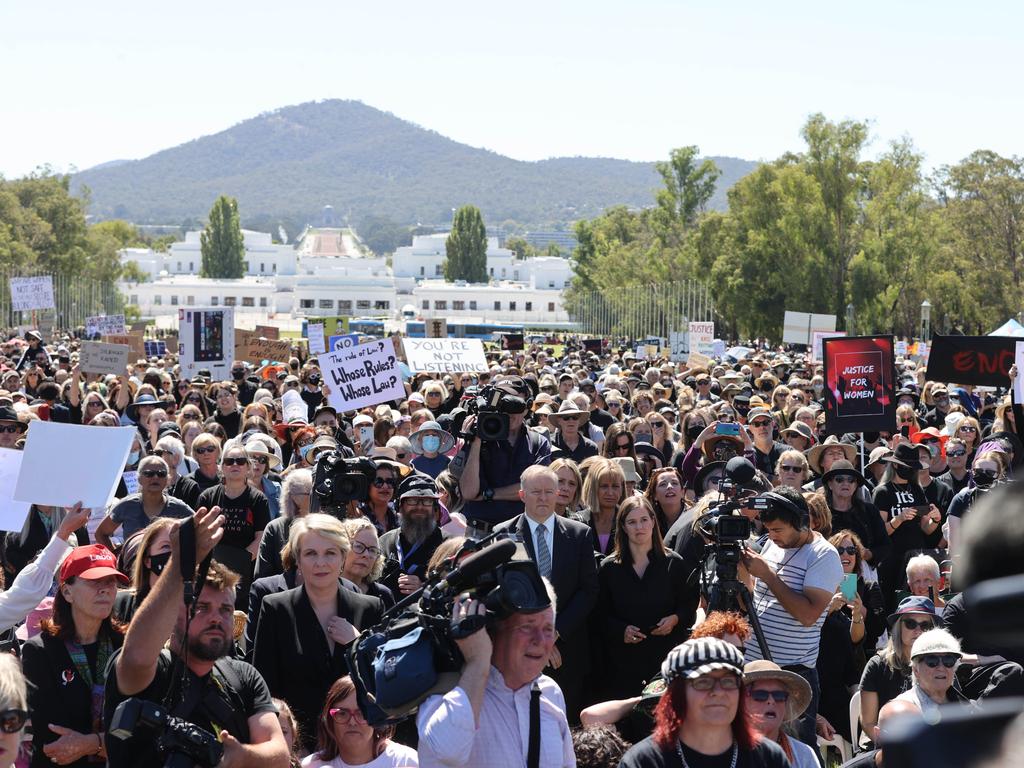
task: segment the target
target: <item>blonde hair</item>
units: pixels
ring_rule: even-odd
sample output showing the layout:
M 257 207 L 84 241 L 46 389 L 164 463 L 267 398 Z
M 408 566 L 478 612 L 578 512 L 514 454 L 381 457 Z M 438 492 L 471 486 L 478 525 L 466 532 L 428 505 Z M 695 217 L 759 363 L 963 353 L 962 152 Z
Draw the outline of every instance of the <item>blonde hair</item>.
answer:
M 607 475 L 615 475 L 621 484 L 622 491 L 616 503 L 616 509 L 625 497 L 625 478 L 622 469 L 610 459 L 600 458 L 599 461 L 595 461 L 591 469 L 587 472 L 583 487 L 582 495 L 583 503 L 591 510 L 591 514 L 596 515 L 600 509 L 599 496 L 599 488 L 601 479 Z
M 330 541 L 338 546 L 344 559 L 350 548 L 350 542 L 341 521 L 337 518 L 331 515 L 320 513 L 311 513 L 305 516 L 295 519 L 291 526 L 287 546 L 294 560 L 298 561 L 302 537 L 309 533 L 315 533 Z
M 376 529 L 371 521 L 365 517 L 347 518 L 341 522 L 342 529 L 351 547 L 351 543 L 359 534 L 365 530 L 371 530 L 377 538 Z M 372 582 L 378 579 L 382 575 L 384 563 L 384 558 L 383 553 L 379 553 L 367 576 L 367 580 Z
M 28 710 L 26 681 L 19 661 L 12 654 L 0 654 L 0 708 L 6 709 L 11 708 Z
M 216 448 L 219 453 L 223 451 L 221 441 L 215 436 L 208 432 L 202 432 L 194 438 L 192 442 L 191 449 L 194 454 L 196 448 L 208 446 L 212 446 Z

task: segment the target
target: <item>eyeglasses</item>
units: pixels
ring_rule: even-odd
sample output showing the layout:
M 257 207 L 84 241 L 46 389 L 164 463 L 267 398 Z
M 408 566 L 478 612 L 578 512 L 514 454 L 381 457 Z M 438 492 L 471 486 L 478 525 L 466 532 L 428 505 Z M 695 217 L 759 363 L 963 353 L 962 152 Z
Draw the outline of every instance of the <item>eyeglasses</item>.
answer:
M 835 548 L 840 555 L 845 554 L 853 556 L 857 555 L 859 551 L 857 547 L 853 546 L 843 547 L 840 546 Z
M 15 708 L 0 710 L 0 730 L 4 733 L 11 734 L 19 732 L 24 726 L 28 717 L 28 712 L 24 710 Z
M 0 425 L 0 433 L 14 433 L 20 430 L 18 425 Z
M 162 479 L 167 477 L 168 473 L 166 470 L 152 469 L 141 470 L 140 474 L 144 477 L 149 478 L 157 477 Z
M 785 465 L 781 465 L 780 469 L 783 471 L 793 473 L 802 473 L 805 469 L 801 466 Z
M 928 667 L 933 669 L 938 667 L 940 664 L 949 669 L 954 668 L 960 660 L 960 657 L 954 654 L 927 654 L 917 658 Z
M 364 724 L 367 722 L 358 708 L 349 709 L 343 708 L 329 708 L 329 716 L 337 723 L 347 723 L 354 719 L 357 723 Z
M 397 487 L 397 483 L 394 479 L 375 477 L 373 482 L 374 486 L 378 488 L 382 488 L 386 486 L 393 488 Z
M 214 453 L 218 451 L 218 448 L 214 446 L 206 446 L 204 447 L 197 447 L 193 449 L 193 454 L 199 454 Z
M 221 463 L 225 466 L 244 466 L 248 465 L 249 461 L 248 457 L 235 457 L 231 458 L 224 458 Z
M 755 701 L 763 703 L 768 701 L 770 697 L 777 703 L 786 703 L 790 697 L 789 692 L 785 690 L 779 691 L 771 691 L 755 689 L 747 689 L 748 696 Z
M 708 692 L 717 687 L 724 691 L 738 690 L 740 686 L 740 680 L 738 676 L 731 675 L 720 678 L 716 678 L 708 676 L 701 676 L 688 682 L 692 688 L 699 691 Z
M 926 620 L 919 621 L 909 618 L 901 620 L 905 628 L 912 631 L 919 628 L 923 631 L 928 631 L 934 628 L 935 626 L 934 622 Z
M 269 459 L 265 456 L 255 456 L 250 458 L 250 460 L 253 464 L 257 464 L 265 466 L 269 465 Z
M 429 508 L 433 506 L 435 500 L 431 497 L 421 497 L 417 498 L 408 498 L 402 500 L 403 505 L 407 507 L 418 507 Z
M 351 543 L 351 548 L 354 553 L 359 555 L 368 554 L 375 558 L 381 555 L 381 548 L 374 546 L 369 546 L 357 541 Z

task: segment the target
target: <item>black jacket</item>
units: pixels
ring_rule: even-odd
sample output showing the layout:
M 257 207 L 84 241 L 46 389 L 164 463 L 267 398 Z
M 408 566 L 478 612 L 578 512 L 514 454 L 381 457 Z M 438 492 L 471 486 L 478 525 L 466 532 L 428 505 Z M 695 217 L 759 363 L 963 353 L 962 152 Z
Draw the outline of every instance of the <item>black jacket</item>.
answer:
M 384 572 L 379 581 L 385 586 L 399 599 L 403 598 L 398 587 L 398 577 L 403 574 L 416 576 L 423 582 L 426 578 L 426 566 L 436 549 L 446 537 L 440 529 L 436 528 L 421 545 L 410 551 L 410 545 L 400 538 L 401 528 L 395 528 L 380 536 L 379 545 L 384 557 Z

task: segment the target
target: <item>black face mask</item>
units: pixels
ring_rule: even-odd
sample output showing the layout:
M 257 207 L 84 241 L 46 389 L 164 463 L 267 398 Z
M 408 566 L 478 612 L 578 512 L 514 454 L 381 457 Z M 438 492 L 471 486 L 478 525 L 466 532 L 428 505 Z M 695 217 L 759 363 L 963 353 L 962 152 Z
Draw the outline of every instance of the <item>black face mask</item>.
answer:
M 232 370 L 232 378 L 237 381 L 243 380 L 245 374 L 245 370 Z
M 878 441 L 880 436 L 880 432 L 864 432 L 863 437 L 865 443 L 874 443 Z
M 990 488 L 995 482 L 996 478 L 996 474 L 988 470 L 974 470 L 973 478 L 976 485 L 981 488 Z
M 702 424 L 697 426 L 691 426 L 686 429 L 686 434 L 688 442 L 691 444 L 696 441 L 705 428 Z
M 912 480 L 916 477 L 919 470 L 909 467 L 899 465 L 895 465 L 895 473 L 900 479 L 908 481 Z
M 160 575 L 169 561 L 171 555 L 170 551 L 165 553 L 152 555 L 149 556 L 150 564 L 148 567 L 149 571 L 156 575 Z

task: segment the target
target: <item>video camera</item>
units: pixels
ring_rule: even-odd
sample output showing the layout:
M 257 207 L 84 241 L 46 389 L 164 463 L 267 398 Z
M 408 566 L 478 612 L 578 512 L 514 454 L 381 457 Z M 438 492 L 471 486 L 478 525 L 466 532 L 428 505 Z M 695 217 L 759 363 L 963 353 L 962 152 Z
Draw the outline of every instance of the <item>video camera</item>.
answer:
M 509 415 L 523 413 L 527 410 L 527 402 L 522 398 L 491 385 L 487 385 L 474 391 L 470 387 L 467 391 L 468 398 L 464 398 L 464 413 L 458 423 L 458 428 L 465 437 L 479 436 L 484 442 L 497 442 L 508 439 L 509 433 Z M 469 432 L 464 431 L 463 424 L 467 415 L 476 415 L 475 423 Z M 453 410 L 453 423 L 457 417 Z
M 376 475 L 376 468 L 371 459 L 364 457 L 347 457 L 340 451 L 333 450 L 320 453 L 313 471 L 313 476 L 310 511 L 336 514 L 343 511 L 349 501 L 368 499 L 369 487 Z
M 705 568 L 712 554 L 714 556 L 715 574 L 719 581 L 732 581 L 737 579 L 737 571 L 744 545 L 753 532 L 752 522 L 748 517 L 737 513 L 744 509 L 749 510 L 763 511 L 768 509 L 770 501 L 745 488 L 754 478 L 756 471 L 752 463 L 742 457 L 734 457 L 726 464 L 725 473 L 719 483 L 719 493 L 724 497 L 724 501 L 706 512 L 699 522 L 699 530 L 709 542 L 705 558 Z
M 374 727 L 395 724 L 411 714 L 430 695 L 446 693 L 456 685 L 465 661 L 455 642 L 483 628 L 488 623 L 517 613 L 542 611 L 552 604 L 535 562 L 515 556 L 521 549 L 511 537 L 493 541 L 499 534 L 493 534 L 477 543 L 469 542 L 448 562 L 459 566 L 427 574 L 427 585 L 405 598 L 385 613 L 380 624 L 362 634 L 347 650 L 349 669 L 356 688 L 358 705 L 368 723 Z M 466 592 L 485 604 L 487 616 L 469 616 L 456 626 L 450 625 L 455 598 Z M 465 552 L 475 550 L 474 554 L 459 562 Z
M 114 737 L 124 740 L 130 738 L 142 729 L 150 730 L 155 735 L 158 752 L 166 757 L 165 768 L 190 768 L 197 766 L 212 768 L 220 763 L 223 753 L 223 746 L 215 735 L 187 721 L 171 715 L 166 708 L 156 703 L 137 698 L 129 698 L 120 703 L 113 714 L 108 730 Z

